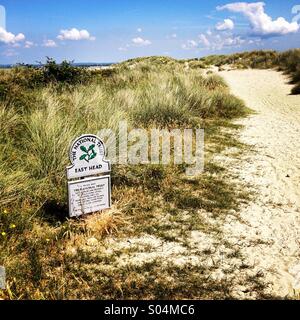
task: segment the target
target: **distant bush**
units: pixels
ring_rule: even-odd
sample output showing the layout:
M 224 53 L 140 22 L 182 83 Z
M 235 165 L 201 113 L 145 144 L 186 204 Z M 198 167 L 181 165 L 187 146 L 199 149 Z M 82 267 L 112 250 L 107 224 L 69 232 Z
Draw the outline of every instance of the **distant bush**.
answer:
M 45 85 L 51 83 L 62 83 L 67 84 L 74 85 L 82 83 L 86 83 L 91 77 L 91 73 L 86 70 L 85 69 L 73 66 L 71 62 L 64 61 L 60 64 L 56 63 L 54 59 L 48 58 L 45 64 L 39 67 L 35 67 L 28 65 L 19 65 L 15 67 L 10 70 L 1 70 L 0 75 L 0 87 L 3 93 L 7 87 L 12 86 L 19 86 L 25 89 L 34 89 L 40 86 Z
M 46 64 L 42 67 L 43 81 L 46 83 L 52 83 L 50 82 L 59 83 L 65 83 L 75 85 L 86 81 L 88 78 L 86 70 L 78 67 L 74 67 L 71 63 L 67 61 L 63 61 L 61 64 L 57 64 L 55 60 L 51 58 L 47 58 Z

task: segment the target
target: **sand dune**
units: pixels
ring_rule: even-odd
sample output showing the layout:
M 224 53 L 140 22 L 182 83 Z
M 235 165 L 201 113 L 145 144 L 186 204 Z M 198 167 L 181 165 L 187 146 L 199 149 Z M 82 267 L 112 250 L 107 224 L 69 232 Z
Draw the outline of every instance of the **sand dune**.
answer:
M 241 215 L 243 222 L 231 221 L 224 226 L 224 230 L 232 243 L 239 244 L 247 260 L 246 263 L 260 272 L 269 284 L 268 290 L 270 294 L 282 297 L 295 294 L 300 288 L 300 96 L 290 96 L 292 86 L 287 84 L 287 79 L 279 72 L 268 70 L 239 70 L 219 73 L 226 79 L 233 93 L 243 99 L 251 109 L 255 110 L 256 114 L 241 122 L 245 127 L 241 134 L 241 140 L 253 146 L 255 151 L 246 156 L 242 161 L 235 164 L 233 169 L 240 179 L 254 186 L 258 196 L 255 202 L 243 209 Z

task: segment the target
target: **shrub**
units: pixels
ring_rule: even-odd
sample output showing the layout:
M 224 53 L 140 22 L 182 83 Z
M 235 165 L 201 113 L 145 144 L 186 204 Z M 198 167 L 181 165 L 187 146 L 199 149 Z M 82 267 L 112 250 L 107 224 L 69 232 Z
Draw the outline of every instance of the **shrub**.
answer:
M 59 83 L 65 83 L 73 85 L 86 82 L 89 80 L 89 72 L 81 68 L 72 66 L 71 62 L 65 61 L 64 60 L 61 64 L 57 64 L 55 60 L 51 58 L 47 58 L 47 61 L 45 65 L 42 69 L 43 74 L 43 78 L 46 83 L 52 83 L 50 82 Z
M 92 73 L 82 68 L 72 66 L 71 62 L 64 61 L 60 64 L 57 64 L 52 58 L 47 58 L 46 65 L 37 68 L 30 66 L 20 65 L 9 70 L 0 70 L 0 97 L 2 100 L 6 98 L 12 96 L 16 93 L 30 89 L 35 89 L 47 85 L 51 83 L 56 84 L 60 83 L 72 85 L 76 85 L 82 83 L 86 83 L 91 79 Z M 12 90 L 13 94 L 10 94 Z

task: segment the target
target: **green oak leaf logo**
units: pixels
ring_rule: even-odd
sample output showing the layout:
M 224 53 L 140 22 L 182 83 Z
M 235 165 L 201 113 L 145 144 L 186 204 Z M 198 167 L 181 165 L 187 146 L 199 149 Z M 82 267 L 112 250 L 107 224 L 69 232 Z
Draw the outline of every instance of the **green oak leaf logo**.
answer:
M 84 154 L 80 157 L 80 159 L 82 162 L 83 160 L 89 163 L 89 161 L 90 161 L 96 157 L 97 155 L 97 154 L 94 149 L 95 149 L 95 145 L 94 144 L 90 146 L 89 146 L 88 150 L 85 146 L 81 146 L 80 148 L 82 152 L 83 150 Z

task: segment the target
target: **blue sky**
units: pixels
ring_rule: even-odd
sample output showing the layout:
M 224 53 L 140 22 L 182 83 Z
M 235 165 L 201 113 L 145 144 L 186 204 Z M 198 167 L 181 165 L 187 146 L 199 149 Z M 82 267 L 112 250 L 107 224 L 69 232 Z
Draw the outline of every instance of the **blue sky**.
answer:
M 207 55 L 258 49 L 272 49 L 283 50 L 300 46 L 300 27 L 295 16 L 300 12 L 300 5 L 292 14 L 292 8 L 296 5 L 300 4 L 300 0 L 290 1 L 279 0 L 260 2 L 251 1 L 243 2 L 213 0 L 209 1 L 197 0 L 87 0 L 83 1 L 75 0 L 62 1 L 46 0 L 0 0 L 0 4 L 6 9 L 6 24 L 0 21 L 0 64 L 21 62 L 32 63 L 45 60 L 45 56 L 53 57 L 59 61 L 65 59 L 80 62 L 115 62 L 139 56 L 166 55 L 178 58 L 189 58 Z

